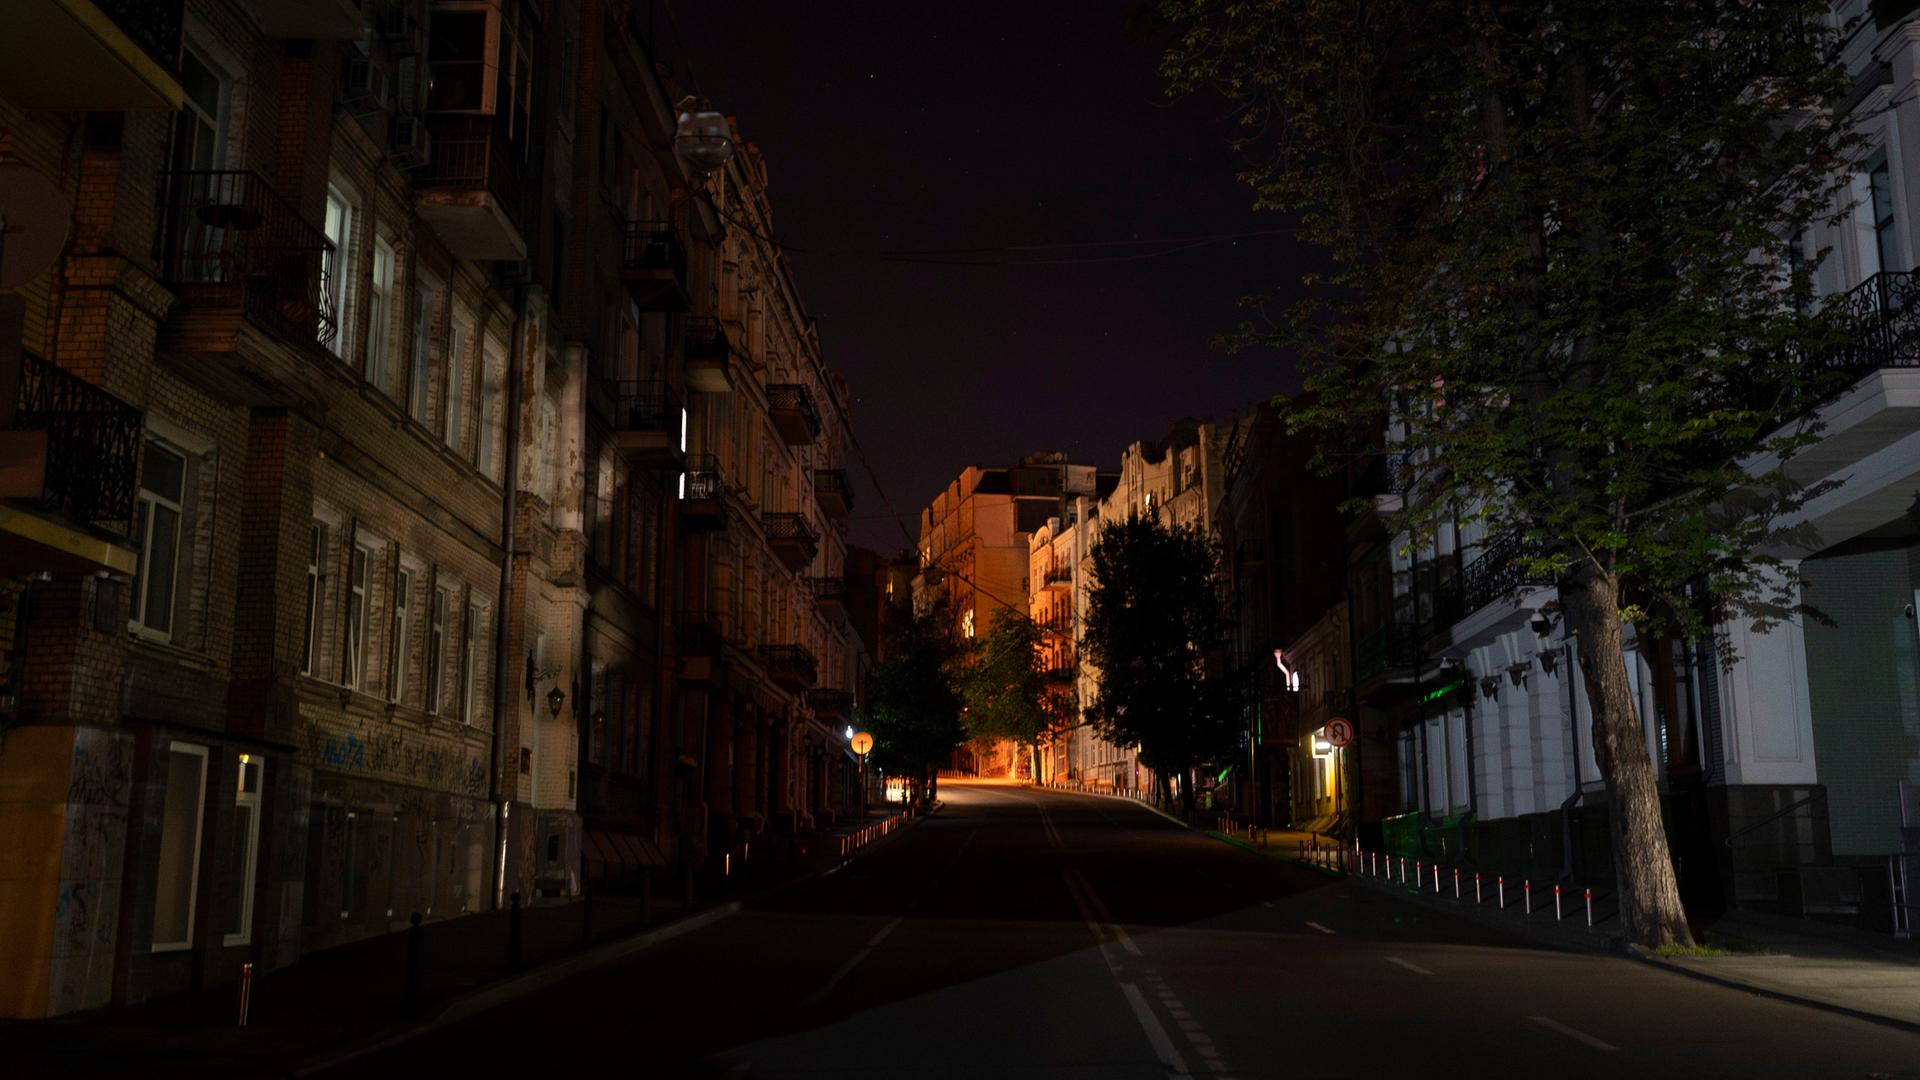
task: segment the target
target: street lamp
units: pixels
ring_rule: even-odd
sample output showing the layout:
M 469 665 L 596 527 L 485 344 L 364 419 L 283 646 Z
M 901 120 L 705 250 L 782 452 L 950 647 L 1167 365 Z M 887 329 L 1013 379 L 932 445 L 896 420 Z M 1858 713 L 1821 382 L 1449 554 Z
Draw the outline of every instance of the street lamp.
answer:
M 695 97 L 688 97 L 679 102 L 683 111 L 678 115 L 674 146 L 676 153 L 693 171 L 702 175 L 710 174 L 725 166 L 734 152 L 731 128 L 724 114 L 716 111 L 697 109 Z
M 566 695 L 556 684 L 549 692 L 546 698 L 551 715 L 557 719 L 560 714 Z
M 873 745 L 873 738 L 869 733 L 862 731 L 851 734 L 850 745 L 859 759 L 859 782 L 862 810 L 862 821 L 866 817 L 868 802 L 867 790 L 865 780 L 865 765 L 867 757 Z

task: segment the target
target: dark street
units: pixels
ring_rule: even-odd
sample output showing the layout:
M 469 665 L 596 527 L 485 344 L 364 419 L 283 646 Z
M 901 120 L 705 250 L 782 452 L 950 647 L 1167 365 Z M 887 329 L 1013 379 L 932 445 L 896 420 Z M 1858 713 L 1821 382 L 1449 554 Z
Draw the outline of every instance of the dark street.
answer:
M 1377 1074 L 1615 1076 L 1920 1076 L 1920 1035 L 1715 987 L 1622 958 L 1542 951 L 1464 921 L 1187 831 L 1126 800 L 1003 786 L 948 783 L 943 811 L 847 870 L 802 884 L 713 927 L 328 1074 L 338 1076 L 541 1067 L 673 1076 L 1260 1077 Z

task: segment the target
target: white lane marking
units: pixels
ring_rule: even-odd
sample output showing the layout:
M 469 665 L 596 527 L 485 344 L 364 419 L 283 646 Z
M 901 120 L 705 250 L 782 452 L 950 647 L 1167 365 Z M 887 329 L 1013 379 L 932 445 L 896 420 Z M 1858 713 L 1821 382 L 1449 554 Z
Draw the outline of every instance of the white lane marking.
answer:
M 824 985 L 808 998 L 807 1004 L 813 1004 L 822 1000 L 874 950 L 870 945 L 860 949 L 834 973 Z
M 1386 957 L 1387 962 L 1397 965 L 1415 974 L 1430 976 L 1434 973 L 1429 970 L 1398 957 Z
M 868 942 L 868 948 L 875 947 L 896 928 L 903 922 L 905 916 L 900 916 L 895 918 L 876 933 Z
M 1077 881 L 1080 890 L 1105 927 L 1128 953 L 1136 957 L 1143 957 L 1143 952 L 1121 925 L 1115 921 L 1111 912 L 1085 877 L 1077 868 L 1066 871 Z
M 1314 921 L 1307 921 L 1305 925 L 1323 934 L 1331 935 L 1337 933 L 1333 929 Z
M 1270 909 L 1275 907 L 1275 904 L 1269 900 L 1262 900 L 1262 906 Z
M 1190 1034 L 1201 1030 L 1199 1024 L 1191 1020 L 1177 1020 L 1176 1024 L 1182 1031 Z
M 1581 1043 L 1598 1050 L 1609 1052 L 1617 1051 L 1617 1047 L 1546 1016 L 1535 1015 L 1528 1017 L 1531 1021 Z
M 1124 982 L 1119 985 L 1155 1053 L 1161 1062 L 1179 1074 L 1189 1074 L 1187 1065 L 1174 1046 L 1166 1031 L 1137 986 L 1129 982 Z

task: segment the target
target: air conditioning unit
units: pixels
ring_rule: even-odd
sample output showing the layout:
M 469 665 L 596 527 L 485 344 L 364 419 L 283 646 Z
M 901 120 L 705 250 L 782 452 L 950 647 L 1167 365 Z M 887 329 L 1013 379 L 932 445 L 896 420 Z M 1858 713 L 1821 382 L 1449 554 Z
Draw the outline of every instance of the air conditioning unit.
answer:
M 388 132 L 389 158 L 396 167 L 403 169 L 413 169 L 428 164 L 431 152 L 431 141 L 427 126 L 423 118 L 417 115 L 397 114 L 390 118 Z
M 343 64 L 340 96 L 343 103 L 352 108 L 370 110 L 382 110 L 387 108 L 388 100 L 387 74 L 383 66 L 365 58 L 349 56 Z
M 394 0 L 383 12 L 380 19 L 380 35 L 387 48 L 389 55 L 397 58 L 422 55 L 426 50 L 426 21 L 416 0 Z

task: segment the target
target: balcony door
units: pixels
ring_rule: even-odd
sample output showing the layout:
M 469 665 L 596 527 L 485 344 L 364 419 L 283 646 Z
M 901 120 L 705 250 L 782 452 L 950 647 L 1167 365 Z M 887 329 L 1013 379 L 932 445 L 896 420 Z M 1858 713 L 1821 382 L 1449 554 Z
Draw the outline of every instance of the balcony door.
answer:
M 237 203 L 240 192 L 234 178 L 217 175 L 224 165 L 228 123 L 231 109 L 232 79 L 188 41 L 182 52 L 181 69 L 184 103 L 175 120 L 169 163 L 174 190 L 169 202 L 166 236 L 177 281 L 223 282 L 222 265 L 230 253 L 223 250 L 223 240 L 233 236 L 202 209 Z

